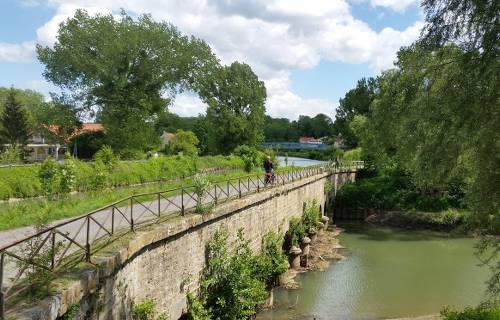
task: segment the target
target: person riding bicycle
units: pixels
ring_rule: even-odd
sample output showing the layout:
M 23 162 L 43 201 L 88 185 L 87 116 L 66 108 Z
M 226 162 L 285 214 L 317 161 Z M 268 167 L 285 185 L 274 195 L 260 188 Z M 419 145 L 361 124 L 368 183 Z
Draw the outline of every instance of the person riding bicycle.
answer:
M 274 180 L 273 165 L 272 161 L 270 156 L 267 156 L 265 160 L 263 165 L 266 173 L 266 177 L 265 182 L 268 183 L 272 182 Z

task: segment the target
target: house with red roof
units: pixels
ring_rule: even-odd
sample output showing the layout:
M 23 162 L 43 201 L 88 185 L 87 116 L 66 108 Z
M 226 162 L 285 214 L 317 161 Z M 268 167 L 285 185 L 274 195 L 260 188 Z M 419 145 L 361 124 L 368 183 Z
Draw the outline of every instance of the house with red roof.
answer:
M 31 162 L 42 161 L 51 156 L 55 158 L 56 160 L 61 159 L 64 154 L 69 151 L 68 146 L 71 140 L 80 135 L 90 132 L 97 132 L 104 131 L 104 125 L 97 123 L 83 123 L 79 128 L 75 128 L 70 134 L 64 134 L 59 126 L 55 125 L 44 125 L 42 130 L 38 130 L 33 133 L 27 145 L 26 144 L 27 154 L 25 160 Z

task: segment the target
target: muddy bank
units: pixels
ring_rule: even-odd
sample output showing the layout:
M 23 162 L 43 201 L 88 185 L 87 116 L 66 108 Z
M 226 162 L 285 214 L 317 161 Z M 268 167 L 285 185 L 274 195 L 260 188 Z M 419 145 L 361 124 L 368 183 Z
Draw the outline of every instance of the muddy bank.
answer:
M 302 257 L 302 267 L 296 270 L 290 268 L 280 279 L 280 286 L 289 289 L 296 289 L 300 287 L 294 279 L 297 274 L 309 271 L 325 271 L 333 261 L 341 260 L 345 258 L 338 253 L 338 249 L 344 248 L 339 243 L 338 236 L 343 230 L 333 225 L 326 230 L 319 233 L 316 240 L 311 244 L 309 254 L 306 260 L 308 262 L 304 264 L 304 257 Z
M 372 224 L 384 226 L 394 227 L 411 230 L 430 230 L 446 232 L 457 231 L 463 231 L 465 223 L 465 214 L 462 212 L 449 210 L 451 211 L 439 212 L 422 212 L 414 211 L 410 212 L 404 211 L 378 211 L 366 217 L 365 221 Z

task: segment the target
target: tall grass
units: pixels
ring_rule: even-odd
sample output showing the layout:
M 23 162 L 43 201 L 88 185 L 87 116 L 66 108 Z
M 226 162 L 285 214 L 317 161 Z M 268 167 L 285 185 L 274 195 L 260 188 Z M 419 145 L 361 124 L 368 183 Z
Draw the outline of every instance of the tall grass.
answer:
M 161 191 L 181 187 L 181 184 L 188 185 L 194 185 L 194 180 L 190 178 L 189 179 L 144 185 L 138 186 L 87 192 L 63 197 L 60 199 L 48 200 L 44 199 L 28 200 L 20 202 L 6 203 L 0 204 L 0 230 L 5 230 L 32 225 L 41 211 L 48 212 L 48 221 L 53 221 L 65 218 L 75 217 L 105 206 L 109 204 L 134 194 Z M 219 181 L 242 176 L 246 173 L 242 171 L 235 171 L 230 173 L 221 173 L 211 175 L 207 178 L 211 181 Z
M 182 185 L 186 186 L 190 186 L 194 185 L 194 178 L 186 178 L 186 179 L 162 182 L 136 186 L 132 186 L 113 189 L 106 189 L 99 191 L 84 192 L 50 200 L 42 199 L 29 199 L 24 201 L 7 203 L 0 203 L 0 230 L 6 230 L 20 227 L 33 225 L 36 220 L 38 215 L 42 210 L 48 213 L 47 220 L 51 221 L 83 215 L 91 211 L 105 206 L 134 194 L 160 191 L 178 188 Z M 249 175 L 241 169 L 226 173 L 217 173 L 211 174 L 206 177 L 212 185 L 219 184 L 218 182 Z M 278 170 L 278 172 L 285 172 L 297 169 L 296 167 L 288 167 Z M 175 195 L 174 192 L 168 195 Z M 221 185 L 226 186 L 223 182 Z
M 161 157 L 147 161 L 119 161 L 106 175 L 105 185 L 109 187 L 115 187 L 126 186 L 148 182 L 163 181 L 190 176 L 194 174 L 199 170 L 214 168 L 236 169 L 243 168 L 243 162 L 239 157 L 231 156 L 213 156 L 201 157 L 172 156 L 168 157 Z M 42 195 L 41 185 L 38 176 L 40 165 L 31 166 L 0 168 L 0 199 L 5 200 L 11 198 L 28 198 Z M 94 163 L 76 161 L 76 191 L 87 191 L 95 189 L 95 177 L 99 172 L 96 168 Z

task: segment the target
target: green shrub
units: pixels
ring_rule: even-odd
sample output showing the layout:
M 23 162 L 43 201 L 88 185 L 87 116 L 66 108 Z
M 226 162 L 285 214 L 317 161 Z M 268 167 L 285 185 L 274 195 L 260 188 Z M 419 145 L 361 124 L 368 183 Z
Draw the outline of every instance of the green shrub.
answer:
M 199 298 L 188 300 L 192 303 L 187 309 L 197 313 L 187 315 L 191 319 L 247 319 L 255 315 L 257 306 L 264 303 L 267 295 L 264 283 L 258 279 L 256 258 L 252 253 L 248 241 L 244 239 L 242 231 L 238 231 L 238 238 L 234 244 L 235 250 L 230 250 L 228 244 L 228 232 L 224 230 L 218 230 L 207 244 L 207 262 L 202 274 Z
M 140 303 L 133 305 L 132 312 L 133 320 L 165 320 L 169 318 L 165 313 L 159 314 L 155 311 L 156 303 L 153 299 L 146 299 Z
M 340 188 L 336 195 L 335 203 L 337 207 L 354 208 L 369 208 L 387 210 L 399 209 L 404 210 L 439 211 L 445 210 L 450 207 L 446 193 L 439 193 L 435 195 L 430 195 L 418 190 L 413 184 L 410 177 L 406 174 L 401 172 L 392 172 L 394 173 L 380 175 L 364 179 L 360 179 L 353 183 L 347 184 Z
M 206 178 L 200 175 L 196 175 L 194 181 L 194 192 L 196 196 L 196 205 L 195 212 L 198 213 L 202 214 L 206 213 L 210 211 L 210 204 L 206 204 L 208 205 L 203 204 L 203 199 L 212 188 L 212 183 Z
M 495 320 L 500 319 L 500 307 L 482 307 L 472 308 L 468 307 L 462 311 L 455 311 L 448 308 L 444 308 L 441 312 L 441 315 L 444 320 Z
M 321 212 L 319 208 L 319 206 L 316 200 L 314 200 L 310 203 L 305 205 L 305 207 L 303 215 L 303 223 L 307 231 L 316 229 L 317 225 L 320 221 L 321 216 Z
M 59 181 L 59 192 L 63 194 L 67 194 L 74 190 L 76 183 L 76 166 L 74 160 L 67 154 L 65 160 L 61 166 L 60 164 L 59 171 L 60 176 Z
M 59 173 L 58 166 L 56 162 L 53 158 L 50 157 L 45 160 L 42 163 L 39 170 L 39 177 L 42 188 L 43 194 L 50 198 L 54 196 L 58 192 L 59 177 Z
M 361 156 L 362 152 L 361 148 L 357 148 L 345 152 L 343 155 L 343 161 L 356 161 L 361 160 Z
M 5 148 L 1 153 L 0 151 L 0 164 L 16 164 L 21 162 L 21 157 L 23 153 L 23 151 L 19 146 L 15 145 L 11 146 L 9 146 Z
M 118 157 L 114 154 L 113 150 L 110 146 L 104 145 L 94 156 L 95 161 L 97 162 L 101 162 L 105 165 L 108 170 L 108 171 L 112 171 L 118 161 Z
M 242 146 L 238 146 L 234 151 L 234 154 L 238 156 L 243 160 L 244 164 L 244 169 L 246 172 L 250 172 L 257 168 L 261 167 L 262 157 L 261 152 L 254 147 L 252 147 L 245 145 L 240 145 Z
M 3 200 L 7 200 L 13 196 L 12 190 L 8 184 L 4 181 L 0 181 L 0 199 Z
M 284 240 L 282 236 L 272 231 L 267 233 L 263 239 L 262 249 L 262 253 L 258 256 L 256 268 L 257 268 L 256 273 L 259 276 L 260 280 L 264 282 L 269 289 L 276 284 L 280 275 L 287 271 L 288 267 L 288 259 L 286 255 L 283 251 L 283 244 Z
M 329 194 L 333 189 L 333 186 L 330 180 L 328 179 L 326 179 L 324 184 L 324 188 L 325 194 Z
M 88 190 L 101 190 L 106 188 L 107 187 L 108 175 L 109 175 L 105 165 L 101 162 L 100 161 L 96 162 L 92 165 L 93 169 L 91 174 L 89 176 Z
M 202 301 L 199 300 L 192 292 L 188 292 L 187 295 L 187 319 L 192 320 L 212 320 L 210 313 L 210 311 L 205 308 Z
M 303 238 L 305 237 L 306 233 L 306 227 L 303 222 L 302 219 L 298 218 L 292 218 L 289 222 L 289 228 L 286 234 L 287 241 L 288 243 L 287 247 L 296 246 L 298 247 Z

